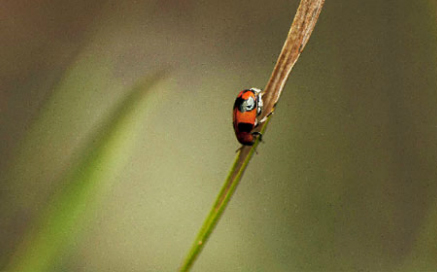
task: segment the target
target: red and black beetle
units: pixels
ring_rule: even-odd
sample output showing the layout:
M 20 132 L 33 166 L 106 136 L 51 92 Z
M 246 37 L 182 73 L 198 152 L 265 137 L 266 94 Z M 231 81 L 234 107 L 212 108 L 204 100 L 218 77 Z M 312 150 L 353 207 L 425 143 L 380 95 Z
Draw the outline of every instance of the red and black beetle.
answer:
M 261 136 L 261 132 L 253 132 L 253 129 L 257 127 L 259 123 L 258 118 L 262 111 L 263 104 L 261 90 L 254 88 L 250 88 L 252 89 L 247 89 L 240 92 L 234 104 L 233 111 L 233 124 L 236 136 L 239 142 L 244 145 L 252 145 L 255 143 L 256 135 Z

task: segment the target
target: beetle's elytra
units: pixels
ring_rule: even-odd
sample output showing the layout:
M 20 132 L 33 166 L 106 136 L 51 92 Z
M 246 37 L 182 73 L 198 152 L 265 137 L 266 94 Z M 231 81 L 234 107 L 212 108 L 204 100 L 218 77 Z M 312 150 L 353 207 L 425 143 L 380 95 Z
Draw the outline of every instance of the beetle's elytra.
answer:
M 236 136 L 239 142 L 244 145 L 253 145 L 255 141 L 257 135 L 261 134 L 258 132 L 253 132 L 253 129 L 257 127 L 259 123 L 258 118 L 262 111 L 262 106 L 263 106 L 261 90 L 254 88 L 241 91 L 238 95 L 234 104 L 233 111 L 233 124 Z

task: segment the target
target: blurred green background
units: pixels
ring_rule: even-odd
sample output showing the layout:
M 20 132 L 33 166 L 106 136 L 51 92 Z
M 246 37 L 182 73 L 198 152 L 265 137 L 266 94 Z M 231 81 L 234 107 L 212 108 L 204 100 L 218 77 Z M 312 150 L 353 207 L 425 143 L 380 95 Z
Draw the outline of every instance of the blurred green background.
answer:
M 296 0 L 256 1 L 119 1 L 5 0 L 0 6 L 0 270 L 4 269 L 20 243 L 51 202 L 54 195 L 67 185 L 62 178 L 82 155 L 92 136 L 130 89 L 145 77 L 163 69 L 170 71 L 155 88 L 144 114 L 138 114 L 136 130 L 126 130 L 124 135 L 135 134 L 124 154 L 127 159 L 106 189 L 95 195 L 100 201 L 89 213 L 83 228 L 52 265 L 53 271 L 175 271 L 187 253 L 227 174 L 238 147 L 231 124 L 232 105 L 238 92 L 245 87 L 265 87 L 298 5 Z M 437 6 L 436 0 L 410 1 L 335 1 L 327 0 L 314 32 L 293 71 L 265 136 L 226 212 L 194 267 L 193 271 L 417 271 L 434 270 L 437 266 Z

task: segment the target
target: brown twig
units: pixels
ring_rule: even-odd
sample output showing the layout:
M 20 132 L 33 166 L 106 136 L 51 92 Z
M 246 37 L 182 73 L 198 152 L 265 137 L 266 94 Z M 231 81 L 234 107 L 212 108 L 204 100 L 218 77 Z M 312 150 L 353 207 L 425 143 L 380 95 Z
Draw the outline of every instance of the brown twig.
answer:
M 289 32 L 272 74 L 264 90 L 263 100 L 264 104 L 263 115 L 260 117 L 264 117 L 272 111 L 273 111 L 276 104 L 286 83 L 290 73 L 294 65 L 297 61 L 307 42 L 314 28 L 325 0 L 302 0 L 300 4 Z

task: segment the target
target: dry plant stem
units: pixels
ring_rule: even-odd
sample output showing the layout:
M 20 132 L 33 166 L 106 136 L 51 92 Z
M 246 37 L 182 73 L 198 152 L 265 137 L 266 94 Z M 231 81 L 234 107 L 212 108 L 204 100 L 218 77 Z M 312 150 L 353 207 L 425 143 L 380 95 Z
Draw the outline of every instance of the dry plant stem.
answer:
M 264 104 L 263 114 L 260 119 L 265 117 L 274 110 L 281 93 L 287 81 L 289 75 L 300 54 L 304 48 L 314 28 L 325 0 L 302 0 L 299 6 L 290 30 L 270 79 L 265 89 L 263 98 Z M 179 271 L 188 271 L 200 253 L 214 228 L 217 224 L 230 199 L 234 193 L 249 162 L 259 142 L 258 139 L 253 146 L 243 146 L 238 153 L 236 159 L 220 192 L 192 247 L 183 264 Z M 259 132 L 264 133 L 271 117 L 270 115 L 265 122 L 259 126 Z
M 324 0 L 302 0 L 299 6 L 293 22 L 274 69 L 270 78 L 265 88 L 263 97 L 264 105 L 263 113 L 261 119 L 274 110 L 276 104 L 286 83 L 290 73 L 294 65 L 298 59 L 306 44 L 314 28 L 322 8 Z

